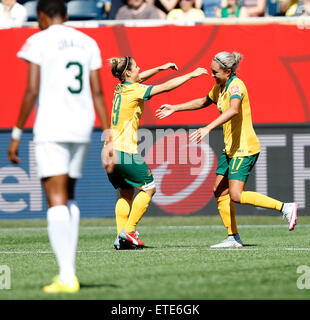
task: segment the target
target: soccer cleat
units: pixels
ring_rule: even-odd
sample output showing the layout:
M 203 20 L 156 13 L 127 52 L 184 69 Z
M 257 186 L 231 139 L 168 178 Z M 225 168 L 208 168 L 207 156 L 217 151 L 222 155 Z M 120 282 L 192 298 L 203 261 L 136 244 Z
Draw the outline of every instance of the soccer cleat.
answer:
M 290 231 L 294 230 L 295 224 L 296 226 L 297 216 L 298 204 L 296 203 L 284 203 L 281 211 L 283 214 L 283 219 L 286 218 L 289 224 L 288 225 L 289 231 Z
M 239 248 L 243 247 L 243 244 L 239 235 L 240 234 L 235 234 L 237 235 L 229 235 L 228 238 L 227 238 L 220 243 L 219 244 L 211 245 L 210 248 Z
M 80 285 L 76 275 L 72 281 L 65 283 L 61 282 L 58 275 L 53 280 L 53 282 L 49 285 L 47 285 L 43 287 L 43 291 L 46 293 L 75 293 L 79 291 L 80 289 Z
M 143 248 L 144 246 L 144 242 L 139 239 L 138 238 L 138 232 L 127 233 L 124 227 L 119 234 L 119 239 L 124 241 L 129 244 L 136 246 L 138 248 Z
M 120 250 L 120 239 L 117 237 L 119 236 L 117 236 L 114 242 L 114 247 L 116 250 Z
M 119 239 L 118 235 L 114 242 L 114 248 L 117 250 L 124 250 L 137 249 L 137 247 L 131 243 L 127 241 Z

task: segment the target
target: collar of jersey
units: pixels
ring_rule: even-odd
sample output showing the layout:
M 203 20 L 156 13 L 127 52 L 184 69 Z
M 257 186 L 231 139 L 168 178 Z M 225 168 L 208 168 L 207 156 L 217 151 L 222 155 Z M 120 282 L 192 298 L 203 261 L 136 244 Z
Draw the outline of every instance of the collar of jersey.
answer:
M 130 84 L 134 84 L 128 81 L 124 81 L 124 82 L 121 83 L 124 84 L 128 84 L 126 85 Z
M 65 25 L 60 23 L 56 23 L 58 24 L 53 24 L 48 27 L 48 29 L 58 27 L 65 27 Z
M 233 79 L 235 79 L 237 77 L 234 73 L 229 79 L 225 87 L 225 92 L 226 92 L 229 86 Z

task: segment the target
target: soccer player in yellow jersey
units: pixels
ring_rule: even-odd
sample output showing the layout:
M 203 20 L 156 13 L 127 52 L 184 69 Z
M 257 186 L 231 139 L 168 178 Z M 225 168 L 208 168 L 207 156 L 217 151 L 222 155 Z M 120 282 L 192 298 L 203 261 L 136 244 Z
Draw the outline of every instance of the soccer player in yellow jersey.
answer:
M 179 105 L 163 105 L 156 112 L 156 116 L 161 119 L 166 117 L 177 111 L 192 110 L 204 108 L 215 103 L 221 115 L 208 125 L 192 133 L 190 137 L 191 141 L 199 142 L 205 137 L 214 129 L 222 125 L 223 129 L 225 148 L 219 160 L 214 188 L 214 195 L 217 202 L 219 212 L 223 222 L 228 232 L 228 238 L 218 244 L 211 246 L 213 248 L 242 247 L 243 245 L 237 229 L 234 203 L 247 204 L 265 208 L 274 209 L 282 213 L 284 217 L 288 220 L 289 230 L 293 230 L 296 224 L 298 203 L 284 203 L 256 192 L 248 191 L 243 191 L 250 172 L 254 166 L 258 158 L 260 150 L 260 144 L 252 125 L 251 112 L 248 94 L 245 84 L 235 74 L 242 56 L 238 53 L 219 52 L 213 59 L 211 65 L 212 77 L 215 79 L 216 83 L 207 96 L 202 98 L 193 100 Z
M 138 153 L 137 144 L 139 122 L 143 113 L 144 107 L 144 101 L 149 100 L 152 96 L 175 89 L 191 79 L 207 73 L 206 69 L 202 68 L 198 68 L 194 71 L 182 76 L 177 77 L 166 82 L 155 86 L 140 84 L 144 81 L 161 71 L 169 69 L 178 69 L 174 63 L 168 63 L 162 66 L 145 71 L 140 73 L 140 69 L 133 58 L 127 56 L 125 57 L 110 58 L 110 62 L 112 66 L 112 74 L 121 81 L 115 88 L 111 118 L 111 131 L 113 146 L 117 153 L 118 161 L 114 169 L 113 173 L 108 174 L 109 179 L 113 186 L 120 191 L 120 196 L 116 204 L 115 210 L 117 229 L 117 237 L 114 244 L 115 249 L 144 247 L 144 243 L 139 239 L 136 230 L 136 226 L 146 211 L 153 196 L 156 190 L 152 172 Z M 135 188 L 139 191 L 133 200 Z

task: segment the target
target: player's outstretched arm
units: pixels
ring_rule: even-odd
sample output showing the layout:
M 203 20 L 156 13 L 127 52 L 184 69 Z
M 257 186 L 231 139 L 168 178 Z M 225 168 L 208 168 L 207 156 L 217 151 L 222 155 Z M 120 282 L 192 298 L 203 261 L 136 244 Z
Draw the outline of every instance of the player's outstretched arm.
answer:
M 139 82 L 141 83 L 145 81 L 155 75 L 161 71 L 164 71 L 170 69 L 174 70 L 178 70 L 178 68 L 175 63 L 170 63 L 170 62 L 161 66 L 151 69 L 144 71 L 139 74 Z
M 233 118 L 234 117 L 241 112 L 241 100 L 237 98 L 235 98 L 230 101 L 230 108 L 225 111 L 217 118 L 208 125 L 204 127 L 198 129 L 190 135 L 190 141 L 199 143 L 205 137 L 213 130 L 218 127 L 222 125 Z
M 167 117 L 171 115 L 175 112 L 184 111 L 195 110 L 207 107 L 213 103 L 213 101 L 208 97 L 202 97 L 204 98 L 200 98 L 189 101 L 182 104 L 174 105 L 165 104 L 155 111 L 156 112 L 156 116 L 158 119 L 162 119 Z
M 203 68 L 197 68 L 197 69 L 189 73 L 172 79 L 162 84 L 153 86 L 150 93 L 150 97 L 151 97 L 158 94 L 171 91 L 171 90 L 175 89 L 185 83 L 191 79 L 198 77 L 202 75 L 208 75 L 207 69 Z
M 12 132 L 12 138 L 8 150 L 8 160 L 13 163 L 18 163 L 21 161 L 18 157 L 18 150 L 22 131 L 29 116 L 32 110 L 39 93 L 40 71 L 40 66 L 34 63 L 30 62 L 28 66 L 28 76 L 26 88 L 23 99 L 17 122 Z

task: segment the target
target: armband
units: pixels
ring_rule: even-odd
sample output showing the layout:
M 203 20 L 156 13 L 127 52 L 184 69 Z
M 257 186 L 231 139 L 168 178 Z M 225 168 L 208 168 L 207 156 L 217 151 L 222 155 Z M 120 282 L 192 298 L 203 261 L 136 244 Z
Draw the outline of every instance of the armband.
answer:
M 12 130 L 12 136 L 11 134 L 12 139 L 19 140 L 21 139 L 22 134 L 23 130 L 16 127 L 15 126 Z

